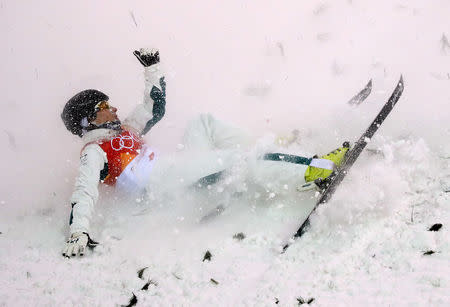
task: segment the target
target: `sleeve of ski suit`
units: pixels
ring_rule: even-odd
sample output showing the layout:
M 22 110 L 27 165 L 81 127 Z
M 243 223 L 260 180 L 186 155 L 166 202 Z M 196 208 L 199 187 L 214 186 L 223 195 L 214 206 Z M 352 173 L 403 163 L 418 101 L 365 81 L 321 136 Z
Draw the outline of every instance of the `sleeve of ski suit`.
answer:
M 144 99 L 143 103 L 138 105 L 124 121 L 124 125 L 132 127 L 142 135 L 146 134 L 155 124 L 161 120 L 165 113 L 166 97 L 166 85 L 163 74 L 161 73 L 160 64 L 155 64 L 145 68 L 144 74 L 145 78 L 145 86 Z
M 72 209 L 70 219 L 70 233 L 81 232 L 89 233 L 90 227 L 90 221 L 94 210 L 94 206 L 98 199 L 98 186 L 100 179 L 100 173 L 107 161 L 106 155 L 99 145 L 95 144 L 92 144 L 85 147 L 81 154 L 79 170 L 79 174 L 76 180 L 74 191 L 71 198 Z

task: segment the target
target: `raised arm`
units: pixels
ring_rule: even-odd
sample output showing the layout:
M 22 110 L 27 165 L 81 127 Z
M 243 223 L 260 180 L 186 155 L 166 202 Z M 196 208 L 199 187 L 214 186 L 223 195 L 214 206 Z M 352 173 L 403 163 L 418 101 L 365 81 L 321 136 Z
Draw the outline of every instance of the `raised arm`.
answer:
M 159 51 L 155 50 L 150 50 L 142 49 L 139 51 L 134 51 L 134 54 L 139 61 L 144 66 L 145 84 L 144 102 L 136 107 L 133 111 L 124 121 L 124 125 L 129 126 L 133 128 L 142 135 L 146 134 L 155 124 L 161 120 L 165 113 L 166 97 L 166 85 L 163 74 L 160 69 L 160 63 Z

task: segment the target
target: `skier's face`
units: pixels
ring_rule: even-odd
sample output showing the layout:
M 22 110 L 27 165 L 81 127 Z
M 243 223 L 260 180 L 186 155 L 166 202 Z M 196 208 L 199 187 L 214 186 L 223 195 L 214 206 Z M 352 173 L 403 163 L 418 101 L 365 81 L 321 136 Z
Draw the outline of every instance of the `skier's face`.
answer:
M 107 122 L 113 122 L 118 120 L 118 117 L 116 113 L 117 112 L 117 108 L 113 107 L 106 103 L 107 107 L 103 108 L 96 112 L 96 116 L 94 122 L 93 120 L 93 124 L 100 125 Z

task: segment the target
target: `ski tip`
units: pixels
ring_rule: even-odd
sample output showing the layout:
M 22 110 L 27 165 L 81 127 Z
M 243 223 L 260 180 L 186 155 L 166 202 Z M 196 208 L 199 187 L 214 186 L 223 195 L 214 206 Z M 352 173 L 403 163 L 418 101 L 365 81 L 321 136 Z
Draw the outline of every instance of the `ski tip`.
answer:
M 400 75 L 400 80 L 399 78 L 398 86 L 400 91 L 403 92 L 404 88 L 404 82 L 403 75 Z
M 370 79 L 366 85 L 365 84 L 364 88 L 348 101 L 348 104 L 353 106 L 357 106 L 363 102 L 370 94 L 372 90 L 372 79 Z

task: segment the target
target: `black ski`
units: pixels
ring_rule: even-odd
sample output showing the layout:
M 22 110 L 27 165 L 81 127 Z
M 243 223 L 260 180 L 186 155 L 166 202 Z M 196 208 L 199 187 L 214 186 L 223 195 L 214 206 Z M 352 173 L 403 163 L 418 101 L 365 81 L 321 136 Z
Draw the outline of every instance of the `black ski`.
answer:
M 363 89 L 351 99 L 347 103 L 353 106 L 356 106 L 362 103 L 370 94 L 372 90 L 372 79 L 369 80 L 369 81 Z
M 321 195 L 314 208 L 291 239 L 283 248 L 282 252 L 283 254 L 286 250 L 295 239 L 301 237 L 306 231 L 310 224 L 309 219 L 319 205 L 327 202 L 332 196 L 337 188 L 344 178 L 367 144 L 389 114 L 392 110 L 402 94 L 404 87 L 403 77 L 401 76 L 391 96 L 380 111 L 371 124 L 347 154 L 344 161 L 340 167 L 335 173 L 327 186 Z

